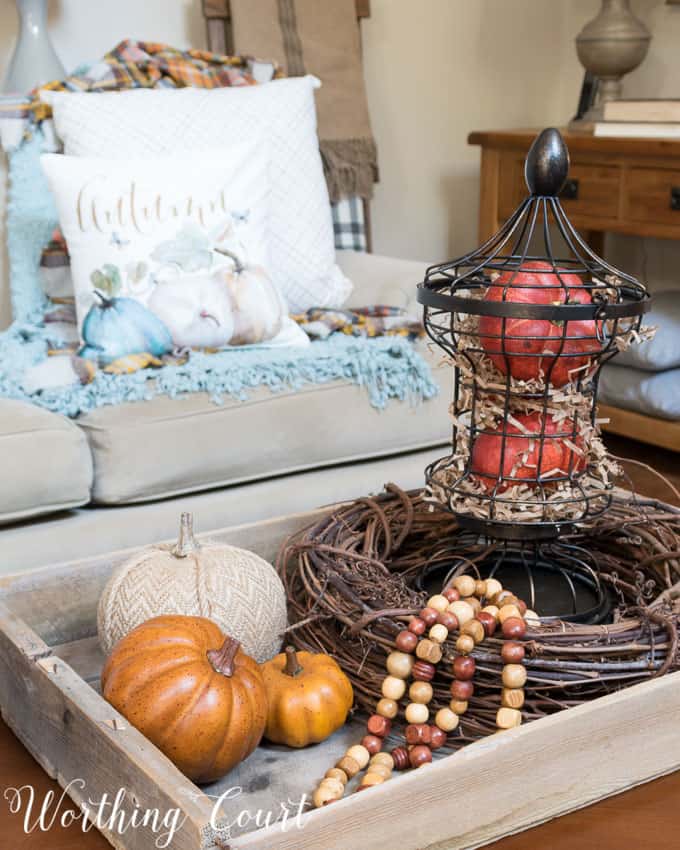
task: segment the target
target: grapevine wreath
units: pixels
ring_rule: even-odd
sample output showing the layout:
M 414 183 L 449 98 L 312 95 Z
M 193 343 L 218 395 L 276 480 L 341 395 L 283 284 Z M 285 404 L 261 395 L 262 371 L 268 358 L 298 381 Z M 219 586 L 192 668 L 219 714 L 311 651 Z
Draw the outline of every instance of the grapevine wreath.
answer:
M 418 587 L 422 570 L 455 564 L 441 592 L 454 587 L 459 576 L 481 577 L 477 567 L 503 542 L 483 541 L 461 527 L 451 513 L 426 499 L 421 490 L 406 492 L 391 483 L 382 494 L 343 505 L 289 539 L 280 552 L 277 567 L 287 591 L 291 624 L 289 638 L 299 649 L 332 654 L 353 683 L 358 710 L 372 716 L 381 698 L 386 657 L 395 651 L 395 641 L 413 619 L 418 618 L 431 595 Z M 526 619 L 522 721 L 527 722 L 680 668 L 677 629 L 680 610 L 680 510 L 655 501 L 620 496 L 605 515 L 565 537 L 568 542 L 588 549 L 614 604 L 610 624 L 587 625 Z M 486 637 L 469 654 L 475 664 L 473 693 L 467 698 L 467 708 L 443 746 L 455 749 L 496 731 L 502 691 L 504 636 L 500 630 Z M 450 706 L 459 632 L 453 629 L 442 643 L 442 658 L 431 684 L 433 689 L 429 717 Z

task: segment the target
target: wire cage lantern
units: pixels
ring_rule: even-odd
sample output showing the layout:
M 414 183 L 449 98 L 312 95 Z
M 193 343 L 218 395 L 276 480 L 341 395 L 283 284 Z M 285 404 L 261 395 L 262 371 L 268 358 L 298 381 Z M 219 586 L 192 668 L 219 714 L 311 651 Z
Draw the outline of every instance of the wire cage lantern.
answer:
M 525 161 L 525 178 L 530 193 L 495 235 L 473 252 L 452 261 L 430 267 L 418 289 L 418 300 L 424 307 L 424 325 L 430 338 L 448 354 L 455 366 L 452 453 L 431 464 L 425 472 L 430 495 L 456 515 L 461 525 L 496 538 L 523 540 L 549 539 L 605 511 L 612 499 L 614 463 L 608 458 L 598 435 L 596 408 L 598 377 L 603 364 L 640 337 L 642 316 L 651 306 L 646 288 L 635 278 L 615 268 L 594 253 L 571 224 L 558 198 L 569 173 L 569 154 L 559 131 L 550 127 L 537 136 Z

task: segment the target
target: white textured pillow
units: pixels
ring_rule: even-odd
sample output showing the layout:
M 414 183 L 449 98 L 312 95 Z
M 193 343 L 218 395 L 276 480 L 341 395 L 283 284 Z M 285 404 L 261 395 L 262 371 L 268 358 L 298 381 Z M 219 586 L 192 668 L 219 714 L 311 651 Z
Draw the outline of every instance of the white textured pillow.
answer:
M 103 363 L 139 351 L 160 355 L 175 347 L 219 347 L 236 343 L 241 325 L 231 292 L 234 286 L 251 289 L 259 299 L 256 320 L 266 323 L 271 314 L 267 293 L 274 292 L 275 322 L 269 322 L 269 336 L 262 332 L 257 342 L 277 335 L 287 308 L 271 283 L 264 283 L 269 262 L 267 232 L 270 195 L 268 147 L 248 144 L 235 145 L 228 151 L 197 157 L 178 156 L 126 161 L 47 154 L 41 160 L 57 202 L 61 226 L 71 257 L 77 313 L 86 355 Z
M 353 288 L 336 264 L 330 204 L 318 146 L 314 92 L 320 83 L 315 77 L 281 79 L 255 86 L 214 89 L 136 90 L 117 93 L 43 93 L 44 98 L 53 106 L 56 131 L 63 141 L 66 154 L 78 156 L 104 156 L 114 158 L 143 157 L 182 152 L 194 154 L 255 137 L 268 138 L 272 152 L 271 177 L 272 183 L 270 249 L 273 276 L 293 312 L 315 307 L 341 307 Z

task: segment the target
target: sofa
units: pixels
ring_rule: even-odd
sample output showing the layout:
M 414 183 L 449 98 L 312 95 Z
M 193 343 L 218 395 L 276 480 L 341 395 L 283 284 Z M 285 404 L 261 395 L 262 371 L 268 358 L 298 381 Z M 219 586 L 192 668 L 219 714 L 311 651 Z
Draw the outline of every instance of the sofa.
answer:
M 421 486 L 424 466 L 442 453 L 452 434 L 448 411 L 453 372 L 429 342 L 417 343 L 431 365 L 440 390 L 438 396 L 415 407 L 408 402 L 391 401 L 383 412 L 372 408 L 364 389 L 343 381 L 277 393 L 264 388 L 252 392 L 246 402 L 228 399 L 216 406 L 204 393 L 173 399 L 165 397 L 97 409 L 73 421 L 22 402 L 0 399 L 0 503 L 1 577 L 50 564 L 171 538 L 176 532 L 180 511 L 193 511 L 198 531 L 259 521 L 378 491 L 389 480 L 408 488 Z M 425 264 L 351 251 L 338 251 L 338 263 L 354 284 L 352 305 L 387 304 L 407 307 L 417 314 L 416 285 L 423 276 Z

